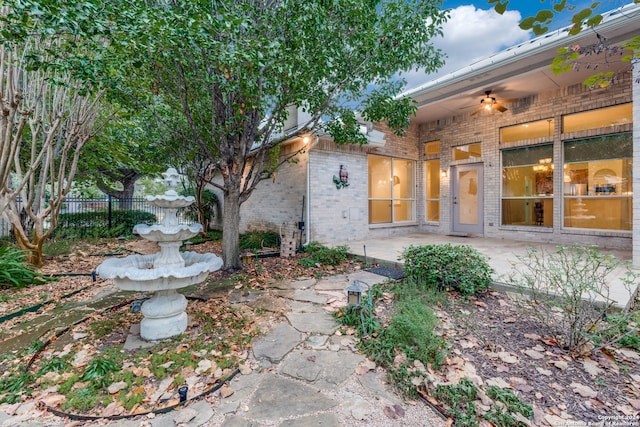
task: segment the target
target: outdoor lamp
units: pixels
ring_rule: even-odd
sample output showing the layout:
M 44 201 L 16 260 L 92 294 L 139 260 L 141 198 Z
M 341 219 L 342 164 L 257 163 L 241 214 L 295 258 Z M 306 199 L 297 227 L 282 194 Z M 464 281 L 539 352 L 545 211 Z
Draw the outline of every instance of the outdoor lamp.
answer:
M 178 389 L 179 398 L 181 403 L 186 401 L 187 400 L 188 386 L 184 385 Z
M 345 290 L 347 291 L 347 301 L 349 306 L 359 306 L 361 301 L 362 293 L 365 289 L 368 290 L 370 286 L 364 282 L 358 280 L 354 280 Z
M 124 235 L 119 235 L 117 239 L 120 246 L 123 246 L 127 239 L 126 238 Z

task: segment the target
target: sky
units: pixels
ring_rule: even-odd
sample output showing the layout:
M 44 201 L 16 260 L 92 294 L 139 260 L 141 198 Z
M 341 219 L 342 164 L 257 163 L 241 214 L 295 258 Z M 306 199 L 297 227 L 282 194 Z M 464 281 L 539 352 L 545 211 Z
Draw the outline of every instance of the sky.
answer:
M 408 83 L 406 89 L 412 88 L 443 75 L 455 71 L 481 59 L 496 53 L 506 48 L 528 40 L 533 37 L 533 32 L 521 30 L 518 25 L 521 20 L 529 16 L 533 16 L 541 9 L 549 9 L 558 0 L 510 0 L 507 11 L 502 15 L 497 14 L 487 0 L 444 0 L 444 7 L 451 9 L 450 19 L 443 27 L 443 38 L 434 39 L 434 45 L 447 54 L 445 66 L 435 74 L 427 75 L 421 70 L 402 74 Z M 596 10 L 601 12 L 621 6 L 628 2 L 620 0 L 603 0 L 601 6 Z M 566 12 L 553 23 L 552 30 L 569 25 L 572 12 Z M 581 0 L 568 0 L 579 10 L 593 2 Z

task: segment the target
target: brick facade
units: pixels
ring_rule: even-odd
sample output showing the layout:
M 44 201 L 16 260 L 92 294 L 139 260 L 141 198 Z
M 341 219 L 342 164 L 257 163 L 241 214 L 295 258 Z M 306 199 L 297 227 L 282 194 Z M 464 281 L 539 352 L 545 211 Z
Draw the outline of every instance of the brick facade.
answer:
M 640 203 L 634 202 L 634 231 L 615 231 L 563 228 L 563 166 L 562 153 L 563 141 L 605 134 L 634 131 L 634 187 L 639 186 L 640 168 L 639 119 L 632 124 L 619 125 L 609 128 L 562 134 L 562 115 L 628 103 L 640 97 L 639 84 L 634 87 L 630 73 L 608 88 L 592 90 L 580 84 L 524 98 L 508 105 L 508 110 L 503 113 L 471 115 L 467 113 L 410 127 L 406 135 L 399 137 L 392 134 L 384 125 L 378 124 L 375 128 L 386 133 L 386 143 L 383 147 L 338 146 L 326 137 L 311 143 L 308 150 L 298 156 L 298 161 L 284 164 L 274 179 L 263 181 L 241 209 L 241 231 L 257 229 L 285 230 L 285 234 L 294 232 L 297 222 L 301 219 L 303 198 L 305 199 L 304 220 L 308 229 L 301 235 L 302 243 L 312 239 L 328 245 L 418 231 L 448 234 L 452 231 L 451 168 L 471 163 L 483 165 L 483 235 L 487 237 L 566 244 L 593 244 L 608 248 L 631 249 L 633 240 L 640 243 Z M 527 146 L 553 142 L 554 182 L 553 227 L 502 226 L 501 200 L 502 182 L 501 149 Z M 415 161 L 416 222 L 397 224 L 369 224 L 368 179 L 368 158 L 370 154 Z M 441 141 L 440 169 L 449 173 L 441 178 L 440 197 L 440 221 L 433 223 L 425 221 L 425 142 Z M 504 144 L 500 144 L 500 128 L 544 119 L 554 119 L 554 131 L 551 136 Z M 452 161 L 452 147 L 480 142 L 483 156 L 477 160 Z M 349 175 L 349 187 L 337 189 L 332 176 L 338 176 L 341 164 L 345 166 Z M 299 142 L 282 148 L 282 155 L 298 149 Z M 640 101 L 634 104 L 634 117 L 640 116 Z M 640 244 L 636 243 L 636 252 L 640 254 Z
M 625 249 L 631 248 L 631 232 L 623 231 L 581 230 L 563 228 L 562 197 L 563 192 L 562 141 L 633 130 L 630 124 L 614 126 L 610 128 L 563 134 L 561 127 L 563 115 L 632 102 L 632 88 L 630 75 L 625 75 L 620 81 L 605 89 L 592 90 L 581 84 L 529 97 L 508 105 L 508 110 L 503 113 L 452 116 L 446 119 L 425 123 L 420 128 L 420 145 L 424 148 L 424 143 L 436 140 L 441 142 L 441 168 L 450 172 L 452 167 L 469 163 L 481 163 L 484 173 L 483 193 L 484 197 L 484 236 L 529 241 L 550 242 L 560 244 L 595 244 L 602 247 Z M 502 182 L 501 149 L 533 145 L 541 143 L 553 143 L 554 181 L 553 227 L 501 226 L 501 190 Z M 554 119 L 554 132 L 552 136 L 521 141 L 505 144 L 500 144 L 500 128 L 544 119 Z M 451 173 L 441 181 L 441 214 L 439 223 L 422 223 L 422 230 L 442 234 L 449 233 L 452 229 L 450 179 Z M 481 143 L 483 156 L 479 159 L 452 161 L 452 147 L 472 143 Z M 419 165 L 424 168 L 424 161 Z

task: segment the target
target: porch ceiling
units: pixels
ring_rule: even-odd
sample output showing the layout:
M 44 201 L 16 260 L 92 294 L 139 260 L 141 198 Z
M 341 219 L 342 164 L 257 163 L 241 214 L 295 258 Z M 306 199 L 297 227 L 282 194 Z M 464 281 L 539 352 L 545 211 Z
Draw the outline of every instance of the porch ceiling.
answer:
M 414 122 L 422 123 L 458 115 L 471 113 L 478 108 L 486 90 L 491 90 L 495 99 L 519 99 L 579 83 L 594 73 L 593 69 L 587 69 L 583 66 L 579 71 L 569 71 L 556 76 L 550 67 L 559 47 L 576 45 L 585 46 L 593 44 L 597 41 L 594 31 L 584 31 L 576 37 L 570 37 L 565 33 L 555 33 L 534 39 L 500 53 L 429 83 L 406 94 L 417 100 L 419 108 Z M 634 7 L 634 13 L 625 15 L 619 24 L 599 27 L 609 44 L 620 43 L 638 34 L 640 23 L 640 7 Z M 630 68 L 630 64 L 618 61 L 599 66 L 597 71 L 619 70 L 624 67 Z M 591 56 L 589 62 L 596 63 L 595 57 Z

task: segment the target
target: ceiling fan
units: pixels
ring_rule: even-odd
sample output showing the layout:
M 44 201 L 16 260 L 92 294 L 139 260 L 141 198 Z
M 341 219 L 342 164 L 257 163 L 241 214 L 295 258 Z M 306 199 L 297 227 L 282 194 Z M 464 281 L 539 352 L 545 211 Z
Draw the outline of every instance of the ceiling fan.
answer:
M 491 90 L 487 90 L 485 93 L 485 97 L 482 98 L 480 102 L 481 105 L 475 111 L 471 113 L 472 116 L 484 110 L 487 111 L 496 110 L 502 113 L 508 109 L 500 103 L 508 103 L 516 101 L 512 99 L 507 100 L 503 100 L 497 101 L 496 98 L 491 96 Z

